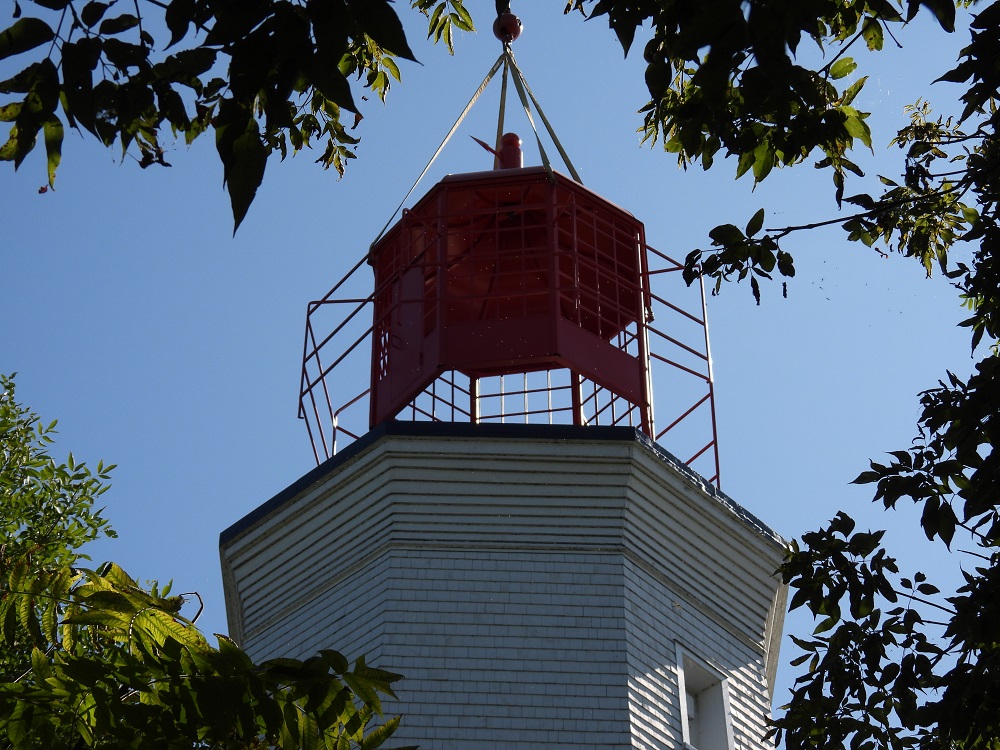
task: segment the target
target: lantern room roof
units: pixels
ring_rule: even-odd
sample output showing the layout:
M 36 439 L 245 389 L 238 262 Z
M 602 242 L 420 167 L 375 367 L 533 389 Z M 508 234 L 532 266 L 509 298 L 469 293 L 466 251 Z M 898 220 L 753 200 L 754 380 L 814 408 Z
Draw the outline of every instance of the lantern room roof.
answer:
M 632 213 L 578 182 L 556 170 L 547 170 L 543 165 L 519 168 L 483 170 L 479 171 L 449 174 L 444 177 L 427 191 L 407 212 L 419 212 L 425 208 L 440 190 L 467 187 L 474 189 L 481 186 L 520 182 L 535 183 L 550 180 L 555 184 L 573 191 L 601 204 L 602 208 L 609 210 L 634 221 L 639 221 Z M 385 237 L 375 242 L 373 247 L 377 247 Z M 391 226 L 399 225 L 399 220 Z M 391 233 L 391 227 L 385 234 Z
M 464 173 L 448 174 L 437 184 L 444 185 L 451 185 L 457 183 L 467 183 L 472 184 L 482 181 L 490 181 L 498 178 L 514 180 L 518 178 L 550 178 L 559 184 L 571 187 L 575 192 L 586 194 L 628 217 L 635 218 L 632 213 L 578 182 L 556 170 L 547 171 L 543 166 L 534 166 L 515 169 L 498 169 Z

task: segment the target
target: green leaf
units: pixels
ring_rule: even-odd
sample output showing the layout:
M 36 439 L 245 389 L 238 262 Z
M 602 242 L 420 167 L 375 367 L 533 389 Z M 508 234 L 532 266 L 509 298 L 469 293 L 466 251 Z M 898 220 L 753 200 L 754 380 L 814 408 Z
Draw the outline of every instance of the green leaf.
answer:
M 830 521 L 829 526 L 830 532 L 839 533 L 846 536 L 852 533 L 856 525 L 855 520 L 843 511 L 839 511 L 834 518 Z
M 37 645 L 42 645 L 44 641 L 34 604 L 33 598 L 29 596 L 21 596 L 18 605 L 19 621 L 21 625 L 27 632 L 32 642 Z
M 449 22 L 444 28 L 443 37 L 445 45 L 449 52 L 453 54 L 454 52 L 453 27 Z
M 102 19 L 107 10 L 111 5 L 111 3 L 100 2 L 97 0 L 92 0 L 83 7 L 80 13 L 80 19 L 88 28 L 92 27 Z
M 128 630 L 132 618 L 126 614 L 104 610 L 91 610 L 87 611 L 79 611 L 63 618 L 63 625 L 97 625 L 116 630 Z
M 839 617 L 830 616 L 821 621 L 814 629 L 813 633 L 817 635 L 830 630 L 832 628 L 839 622 Z
M 7 596 L 2 603 L 2 626 L 3 642 L 9 646 L 14 644 L 17 636 L 18 614 L 18 610 L 14 603 L 14 598 L 11 596 Z
M 887 0 L 867 0 L 869 8 L 879 19 L 896 23 L 903 21 L 903 18 L 896 8 Z
M 54 643 L 58 640 L 58 619 L 61 613 L 58 605 L 54 601 L 49 601 L 43 606 L 42 613 L 41 624 L 43 637 L 47 642 Z
M 184 106 L 183 100 L 178 92 L 169 87 L 164 87 L 157 92 L 157 99 L 160 111 L 170 123 L 182 130 L 187 130 L 190 124 L 190 120 Z
M 845 177 L 842 169 L 837 169 L 832 176 L 835 187 L 835 199 L 839 208 L 841 207 L 845 185 Z
M 865 484 L 875 482 L 879 480 L 881 476 L 878 472 L 872 471 L 866 471 L 861 473 L 850 483 L 855 484 Z
M 171 33 L 171 38 L 166 47 L 169 48 L 181 40 L 186 34 L 193 19 L 197 17 L 195 0 L 171 0 L 165 12 L 164 19 L 167 26 Z
M 765 215 L 765 210 L 762 208 L 755 213 L 746 226 L 745 231 L 747 237 L 752 237 L 758 233 L 762 228 Z
M 47 680 L 51 674 L 51 666 L 47 657 L 41 649 L 34 647 L 31 653 L 31 666 L 36 680 Z
M 127 572 L 116 563 L 112 562 L 108 562 L 102 566 L 99 574 L 101 579 L 100 583 L 109 584 L 121 590 L 125 590 L 138 591 L 137 582 L 129 576 Z
M 865 84 L 868 79 L 868 76 L 863 76 L 848 87 L 844 92 L 840 100 L 841 105 L 848 105 L 852 103 Z
M 401 79 L 401 74 L 399 69 L 395 62 L 390 58 L 386 57 L 382 61 L 385 68 L 391 74 L 395 80 L 400 81 Z
M 743 243 L 746 238 L 739 228 L 731 224 L 724 224 L 716 227 L 709 231 L 709 235 L 713 242 L 713 244 L 725 246 L 737 245 Z
M 877 51 L 883 49 L 884 37 L 883 32 L 880 22 L 874 19 L 867 19 L 863 27 L 862 33 L 869 50 Z
M 848 551 L 852 554 L 862 557 L 868 556 L 878 547 L 882 535 L 877 533 L 859 532 L 852 536 L 848 545 Z
M 742 153 L 739 157 L 737 169 L 735 175 L 737 179 L 747 172 L 754 164 L 755 160 L 753 150 Z
M 18 117 L 23 107 L 23 102 L 14 102 L 0 107 L 0 122 L 12 122 Z
M 48 178 L 49 186 L 54 189 L 54 185 L 57 169 L 61 161 L 61 151 L 64 133 L 63 123 L 56 117 L 50 117 L 44 122 L 43 129 L 47 156 Z
M 921 4 L 931 10 L 944 30 L 950 33 L 955 31 L 956 7 L 954 0 L 921 0 Z
M 348 671 L 350 666 L 348 660 L 340 652 L 330 649 L 324 649 L 319 652 L 320 656 L 334 673 L 341 675 Z
M 876 208 L 876 202 L 869 194 L 859 194 L 843 199 L 847 202 L 861 207 L 870 212 Z M 844 224 L 844 228 L 849 228 L 850 222 Z M 859 226 L 863 226 L 862 225 L 859 219 L 858 222 Z
M 866 146 L 870 148 L 872 144 L 871 137 L 871 133 L 869 128 L 862 118 L 859 113 L 858 115 L 849 115 L 845 121 L 845 127 L 848 133 L 853 137 L 858 139 Z
M 34 745 L 29 732 L 30 722 L 30 716 L 25 716 L 31 712 L 32 706 L 24 701 L 17 701 L 7 723 L 7 738 L 12 744 L 15 750 L 28 749 Z
M 776 262 L 775 256 L 768 244 L 765 242 L 759 245 L 755 250 L 759 256 L 757 261 L 759 266 L 766 274 L 770 274 L 774 269 Z
M 220 119 L 221 125 L 216 125 L 216 144 L 224 169 L 224 184 L 229 191 L 234 221 L 234 234 L 243 220 L 263 179 L 267 160 L 268 152 L 262 141 L 258 125 L 253 118 L 243 113 L 236 113 L 235 118 L 231 123 Z M 224 117 L 221 110 L 220 118 Z
M 280 742 L 282 750 L 295 750 L 300 747 L 298 732 L 299 725 L 297 712 L 294 703 L 288 701 L 283 708 L 284 720 L 281 725 Z
M 110 62 L 119 68 L 123 70 L 129 67 L 140 67 L 148 60 L 150 50 L 147 46 L 124 42 L 119 39 L 110 38 L 104 41 L 104 52 Z M 140 91 L 139 87 L 132 86 L 128 90 Z M 125 91 L 125 86 L 120 90 Z
M 774 150 L 770 142 L 764 141 L 757 146 L 754 151 L 754 158 L 753 171 L 755 182 L 759 183 L 765 179 L 772 169 L 775 163 L 775 157 Z
M 146 630 L 156 641 L 158 645 L 163 645 L 168 639 L 172 639 L 184 646 L 191 649 L 203 650 L 207 647 L 207 643 L 201 633 L 196 629 L 176 620 L 171 614 L 158 609 L 145 609 L 133 622 L 134 627 Z
M 134 15 L 128 14 L 124 14 L 113 18 L 107 19 L 102 22 L 99 30 L 102 35 L 111 35 L 118 34 L 133 28 L 139 25 L 139 19 Z
M 429 18 L 428 25 L 428 39 L 435 34 L 440 25 L 440 19 L 446 8 L 446 4 L 442 2 L 437 5 Z
M 375 41 L 382 48 L 389 51 L 398 56 L 414 61 L 416 59 L 406 40 L 402 24 L 388 0 L 348 0 L 349 7 L 365 34 Z
M 303 710 L 296 704 L 294 704 L 298 712 L 298 732 L 301 743 L 301 750 L 317 750 L 319 738 L 319 728 L 313 716 Z
M 342 676 L 343 681 L 355 694 L 360 699 L 367 705 L 376 707 L 376 711 L 380 703 L 375 687 L 367 680 L 351 672 L 345 672 Z
M 55 33 L 48 24 L 38 18 L 22 18 L 0 33 L 0 59 L 20 54 L 52 41 L 55 37 Z
M 398 728 L 400 721 L 400 717 L 396 716 L 387 720 L 380 726 L 374 730 L 359 743 L 360 750 L 375 750 L 387 741 Z
M 314 65 L 307 73 L 311 82 L 326 99 L 351 112 L 358 113 L 358 108 L 354 101 L 349 81 L 343 73 L 337 68 L 330 68 L 320 65 Z
M 461 0 L 453 0 L 452 6 L 455 12 L 452 15 L 456 26 L 465 31 L 470 32 L 474 32 L 475 28 L 472 16 L 464 6 Z M 455 18 L 456 13 L 459 18 Z
M 92 38 L 82 38 L 76 42 L 63 44 L 61 68 L 64 82 L 62 94 L 63 98 L 63 107 L 71 126 L 81 126 L 96 135 L 93 72 L 97 66 L 102 50 L 102 46 L 99 40 Z
M 36 124 L 34 119 L 21 117 L 16 125 L 10 129 L 8 141 L 0 146 L 0 161 L 13 161 L 16 170 L 37 143 L 37 136 L 40 126 Z
M 857 67 L 857 63 L 851 58 L 847 57 L 843 57 L 835 62 L 830 69 L 830 76 L 834 79 L 840 79 L 852 73 Z
M 942 503 L 938 510 L 937 517 L 937 526 L 936 530 L 937 534 L 949 549 L 953 539 L 958 520 L 950 504 L 946 503 Z

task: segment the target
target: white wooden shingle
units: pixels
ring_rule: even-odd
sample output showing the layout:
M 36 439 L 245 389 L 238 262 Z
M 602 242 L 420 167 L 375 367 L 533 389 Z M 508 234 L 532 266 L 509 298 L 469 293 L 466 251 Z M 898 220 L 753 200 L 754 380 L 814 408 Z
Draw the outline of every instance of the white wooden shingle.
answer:
M 773 575 L 783 555 L 783 541 L 759 521 L 632 429 L 413 424 L 385 427 L 326 464 L 223 533 L 221 547 L 230 630 L 255 658 L 305 657 L 324 647 L 407 676 L 387 710 L 405 716 L 394 744 L 419 744 L 425 748 L 610 748 L 682 748 L 676 644 L 726 676 L 733 735 L 738 748 L 761 747 L 783 610 L 783 589 Z

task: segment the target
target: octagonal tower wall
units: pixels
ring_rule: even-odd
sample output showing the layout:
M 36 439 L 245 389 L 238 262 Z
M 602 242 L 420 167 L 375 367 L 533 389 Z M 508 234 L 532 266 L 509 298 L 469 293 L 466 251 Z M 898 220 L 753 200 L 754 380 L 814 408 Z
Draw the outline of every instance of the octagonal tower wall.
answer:
M 763 748 L 784 605 L 784 588 L 774 574 L 783 553 L 782 541 L 770 529 L 634 429 L 601 427 L 392 423 L 381 426 L 222 533 L 221 548 L 231 634 L 258 660 L 276 656 L 305 657 L 328 646 L 406 676 L 389 710 L 405 717 L 395 741 L 424 747 L 527 750 L 543 744 L 558 750 L 638 747 L 673 750 L 699 745 L 690 741 L 688 697 L 697 676 L 685 666 L 692 658 L 725 689 L 723 724 L 729 736 L 724 749 Z

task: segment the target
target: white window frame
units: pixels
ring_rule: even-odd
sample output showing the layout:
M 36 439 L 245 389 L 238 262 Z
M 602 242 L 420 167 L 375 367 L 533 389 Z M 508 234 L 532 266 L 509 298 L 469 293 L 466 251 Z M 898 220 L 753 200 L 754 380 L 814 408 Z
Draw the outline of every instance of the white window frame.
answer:
M 726 675 L 675 642 L 677 665 L 677 678 L 683 743 L 688 750 L 734 750 L 735 746 L 732 725 L 728 679 Z M 699 708 L 699 716 L 689 717 L 689 697 L 702 696 L 706 703 Z M 709 736 L 703 736 L 706 729 L 710 730 Z

